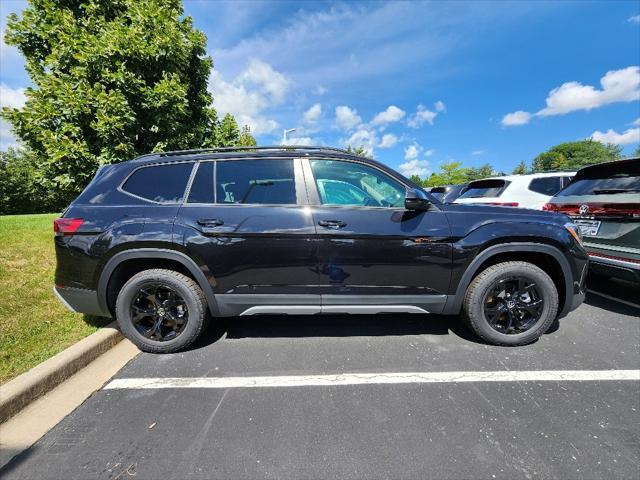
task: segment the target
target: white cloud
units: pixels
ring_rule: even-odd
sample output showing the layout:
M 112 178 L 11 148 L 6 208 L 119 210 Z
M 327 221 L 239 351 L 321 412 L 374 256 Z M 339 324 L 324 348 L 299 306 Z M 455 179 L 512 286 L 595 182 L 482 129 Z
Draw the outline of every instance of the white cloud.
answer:
M 396 144 L 398 140 L 397 136 L 393 134 L 384 134 L 378 146 L 381 148 L 390 148 L 396 145 Z
M 351 130 L 361 123 L 361 117 L 358 115 L 356 110 L 351 108 L 347 106 L 338 106 L 335 110 L 335 115 L 336 123 L 338 126 L 347 130 Z
M 503 126 L 514 126 L 527 124 L 531 120 L 532 114 L 528 112 L 522 110 L 506 114 L 502 119 L 501 122 Z
M 419 154 L 422 149 L 419 145 L 414 143 L 405 148 L 404 153 L 404 159 L 409 161 L 417 158 Z
M 565 83 L 551 91 L 546 100 L 547 107 L 539 111 L 538 116 L 560 115 L 579 110 L 591 110 L 611 103 L 636 101 L 640 99 L 640 66 L 631 66 L 623 69 L 608 72 L 600 79 L 601 89 L 579 83 L 574 81 Z
M 18 147 L 16 139 L 12 133 L 11 130 L 10 124 L 4 120 L 0 119 L 0 150 L 5 150 L 10 147 Z
M 399 121 L 404 117 L 406 113 L 401 109 L 394 105 L 390 105 L 387 109 L 382 112 L 378 113 L 373 119 L 371 124 L 380 126 Z
M 409 177 L 413 175 L 417 175 L 421 177 L 425 177 L 430 173 L 429 166 L 429 162 L 426 160 L 422 160 L 414 159 L 401 164 L 400 163 L 399 169 L 400 173 L 401 173 L 407 177 Z
M 328 90 L 325 86 L 321 85 L 317 85 L 313 90 L 313 92 L 312 93 L 316 95 L 321 96 L 328 92 Z
M 443 101 L 438 100 L 434 105 L 435 109 L 439 112 L 443 112 L 446 111 L 446 106 Z
M 282 74 L 274 70 L 269 64 L 257 59 L 250 59 L 247 68 L 231 81 L 227 82 L 217 70 L 212 71 L 209 83 L 209 88 L 214 97 L 214 105 L 220 117 L 229 112 L 234 115 L 239 125 L 249 125 L 254 134 L 267 133 L 274 131 L 279 125 L 276 121 L 265 116 L 265 111 L 283 102 L 289 86 L 291 82 Z
M 591 136 L 592 139 L 604 143 L 610 143 L 618 145 L 626 145 L 636 143 L 640 143 L 640 128 L 632 128 L 634 129 L 629 129 L 622 133 L 618 133 L 612 129 L 610 129 L 606 132 L 595 131 Z
M 317 144 L 317 143 L 313 138 L 309 137 L 289 137 L 287 140 L 287 145 L 296 146 L 312 146 Z
M 640 15 L 634 15 L 636 16 L 632 16 L 627 19 L 628 22 L 633 23 L 640 24 Z
M 320 103 L 316 103 L 306 111 L 303 115 L 303 122 L 308 124 L 312 124 L 317 122 L 320 117 L 322 113 L 322 107 Z
M 633 126 L 639 126 L 640 128 L 640 117 L 638 118 L 634 121 L 632 123 Z
M 407 125 L 412 128 L 417 128 L 421 126 L 425 123 L 428 123 L 433 126 L 433 122 L 438 113 L 428 110 L 425 106 L 421 104 L 417 106 L 417 110 L 415 114 L 407 121 Z
M 365 149 L 368 155 L 373 155 L 374 151 L 374 147 L 378 144 L 378 139 L 376 135 L 375 131 L 364 128 L 359 128 L 344 142 L 346 146 L 351 146 L 355 148 L 362 147 Z
M 485 152 L 485 150 L 475 150 L 470 153 L 474 156 L 479 156 L 484 154 Z
M 25 92 L 25 88 L 18 88 L 14 89 L 7 86 L 4 82 L 0 86 L 0 108 L 6 107 L 13 108 L 21 108 L 24 104 L 26 100 Z

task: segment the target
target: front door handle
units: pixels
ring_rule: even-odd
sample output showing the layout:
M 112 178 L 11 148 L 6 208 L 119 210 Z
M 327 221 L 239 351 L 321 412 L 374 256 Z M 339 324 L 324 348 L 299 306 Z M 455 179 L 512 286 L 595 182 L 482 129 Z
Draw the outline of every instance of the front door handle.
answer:
M 213 228 L 224 225 L 224 221 L 219 219 L 198 219 L 197 221 L 198 225 L 199 225 L 206 228 Z
M 320 220 L 318 223 L 320 226 L 331 229 L 338 229 L 343 228 L 347 225 L 346 222 L 345 222 L 338 220 Z

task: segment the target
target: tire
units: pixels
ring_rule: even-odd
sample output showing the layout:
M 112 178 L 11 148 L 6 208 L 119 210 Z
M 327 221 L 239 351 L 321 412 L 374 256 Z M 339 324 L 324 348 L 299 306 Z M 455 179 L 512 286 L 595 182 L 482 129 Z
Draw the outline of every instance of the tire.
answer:
M 505 346 L 515 346 L 524 345 L 534 342 L 548 330 L 556 318 L 559 306 L 559 296 L 553 280 L 540 268 L 531 263 L 519 261 L 511 261 L 497 264 L 489 267 L 476 276 L 466 290 L 463 305 L 463 318 L 468 327 L 479 337 L 490 344 Z M 518 296 L 518 302 L 507 301 L 517 297 L 506 298 L 506 294 L 502 299 L 493 294 L 503 288 L 507 289 L 513 285 L 517 285 L 520 278 L 528 287 L 524 297 Z M 534 300 L 543 300 L 539 307 L 532 307 Z M 496 318 L 504 319 L 492 326 L 490 320 L 495 321 Z M 522 330 L 511 325 L 522 325 Z M 517 318 L 520 314 L 524 315 L 524 320 Z M 525 303 L 521 298 L 528 299 L 529 303 Z M 517 307 L 523 305 L 522 309 Z M 528 328 L 523 328 L 528 324 Z
M 161 269 L 153 269 L 140 272 L 128 280 L 119 292 L 116 303 L 116 318 L 122 333 L 142 351 L 152 353 L 172 353 L 187 348 L 201 335 L 208 323 L 208 312 L 207 303 L 203 292 L 197 283 L 187 276 L 171 270 Z M 142 314 L 134 315 L 134 310 L 140 312 L 139 301 L 146 301 Z M 160 328 L 155 328 L 153 337 L 146 336 L 159 324 Z M 146 315 L 153 310 L 155 316 Z M 165 316 L 156 315 L 161 310 Z M 141 321 L 133 322 L 139 317 L 143 317 Z M 156 292 L 150 295 L 145 294 L 150 291 Z M 162 333 L 168 332 L 165 339 Z M 144 326 L 152 325 L 149 329 Z M 184 314 L 178 319 L 180 313 Z

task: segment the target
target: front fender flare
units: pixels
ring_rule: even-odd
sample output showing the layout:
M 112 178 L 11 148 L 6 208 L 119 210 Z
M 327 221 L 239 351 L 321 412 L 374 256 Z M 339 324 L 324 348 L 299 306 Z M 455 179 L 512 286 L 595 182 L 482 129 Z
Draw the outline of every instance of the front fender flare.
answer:
M 465 293 L 469 285 L 483 263 L 488 259 L 494 256 L 502 253 L 519 252 L 535 252 L 548 254 L 554 258 L 560 266 L 564 277 L 564 295 L 565 301 L 559 317 L 565 316 L 571 307 L 571 298 L 573 290 L 573 276 L 571 268 L 567 259 L 563 253 L 557 248 L 551 245 L 529 242 L 511 242 L 491 246 L 480 252 L 468 266 L 461 278 L 454 295 L 449 295 L 442 314 L 447 314 L 456 315 L 460 313 Z

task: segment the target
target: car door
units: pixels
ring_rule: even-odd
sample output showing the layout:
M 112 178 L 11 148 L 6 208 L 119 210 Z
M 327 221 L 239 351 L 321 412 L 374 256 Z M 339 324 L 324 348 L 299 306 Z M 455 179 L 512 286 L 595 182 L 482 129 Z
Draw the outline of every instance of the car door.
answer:
M 311 208 L 320 244 L 318 253 L 319 263 L 318 271 L 323 311 L 341 311 L 340 305 L 418 305 L 426 311 L 438 312 L 444 304 L 444 299 L 449 287 L 452 251 L 449 226 L 445 215 L 435 204 L 427 211 L 408 211 L 403 207 L 407 185 L 398 177 L 376 165 L 357 161 L 328 159 L 303 159 L 303 165 Z
M 233 159 L 200 162 L 192 180 L 187 199 L 180 210 L 174 231 L 191 256 L 206 266 L 211 277 L 219 308 L 223 314 L 264 313 L 281 306 L 292 305 L 302 306 L 296 313 L 314 313 L 319 310 L 320 297 L 317 292 L 309 292 L 308 285 L 317 285 L 317 245 L 312 215 L 305 206 L 306 194 L 300 160 L 288 159 Z M 312 308 L 304 309 L 305 304 Z

